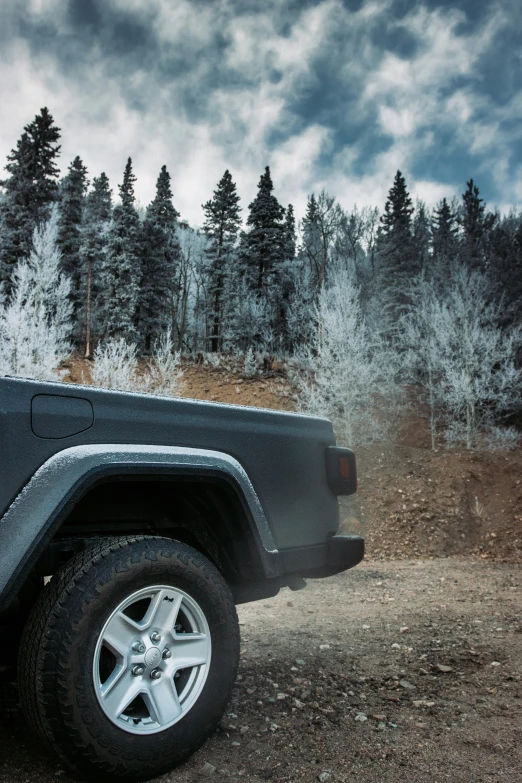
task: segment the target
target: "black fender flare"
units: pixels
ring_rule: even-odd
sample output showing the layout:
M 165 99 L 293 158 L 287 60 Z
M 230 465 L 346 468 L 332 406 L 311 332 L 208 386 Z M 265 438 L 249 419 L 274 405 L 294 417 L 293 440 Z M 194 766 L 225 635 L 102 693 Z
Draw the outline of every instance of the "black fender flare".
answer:
M 14 597 L 26 573 L 31 569 L 51 536 L 63 519 L 86 490 L 101 478 L 128 473 L 205 475 L 223 478 L 232 485 L 242 503 L 250 530 L 256 543 L 264 576 L 268 579 L 280 576 L 278 552 L 262 506 L 246 472 L 237 460 L 224 452 L 193 448 L 135 444 L 93 444 L 71 447 L 57 452 L 39 468 L 12 503 L 0 520 L 0 610 L 6 607 Z

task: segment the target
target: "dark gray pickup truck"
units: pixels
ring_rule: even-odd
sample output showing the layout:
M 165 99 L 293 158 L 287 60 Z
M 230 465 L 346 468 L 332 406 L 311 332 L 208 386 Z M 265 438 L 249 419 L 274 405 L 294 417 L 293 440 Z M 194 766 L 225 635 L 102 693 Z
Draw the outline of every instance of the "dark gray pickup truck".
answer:
M 0 650 L 5 669 L 18 654 L 18 679 L 22 704 L 28 723 L 72 771 L 97 781 L 106 777 L 145 780 L 165 772 L 185 759 L 205 741 L 222 717 L 235 680 L 239 654 L 239 633 L 235 604 L 272 596 L 283 586 L 302 588 L 305 577 L 326 577 L 356 565 L 363 558 L 364 544 L 360 537 L 339 535 L 338 497 L 356 490 L 355 460 L 352 451 L 336 447 L 331 423 L 323 419 L 274 411 L 0 377 Z

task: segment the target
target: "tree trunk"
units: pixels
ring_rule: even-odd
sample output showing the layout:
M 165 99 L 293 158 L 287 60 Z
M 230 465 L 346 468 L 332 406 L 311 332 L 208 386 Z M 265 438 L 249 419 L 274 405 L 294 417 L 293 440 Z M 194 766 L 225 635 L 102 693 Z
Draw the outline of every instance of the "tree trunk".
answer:
M 86 304 L 86 322 L 85 351 L 85 358 L 90 358 L 91 352 L 91 300 L 92 278 L 92 257 L 89 256 L 88 265 L 87 283 Z

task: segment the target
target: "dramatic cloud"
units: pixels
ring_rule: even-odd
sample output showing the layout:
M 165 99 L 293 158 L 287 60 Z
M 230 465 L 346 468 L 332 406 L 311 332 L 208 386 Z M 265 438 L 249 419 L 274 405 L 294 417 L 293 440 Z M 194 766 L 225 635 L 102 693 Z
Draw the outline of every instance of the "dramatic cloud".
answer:
M 138 196 L 144 204 L 151 199 L 158 170 L 166 162 L 173 178 L 176 206 L 193 224 L 202 222 L 201 206 L 227 167 L 234 173 L 246 209 L 265 165 L 270 164 L 278 196 L 284 203 L 293 202 L 302 216 L 307 194 L 325 187 L 346 206 L 383 203 L 397 167 L 403 169 L 413 194 L 432 205 L 444 195 L 461 194 L 467 178 L 474 177 L 488 201 L 505 208 L 522 200 L 521 13 L 518 2 L 412 2 L 387 0 L 271 0 L 261 3 L 248 0 L 18 0 L 3 0 L 0 12 L 0 97 L 4 117 L 0 129 L 0 157 L 4 160 L 26 123 L 46 104 L 62 129 L 62 170 L 79 153 L 93 176 L 105 169 L 116 190 L 127 156 L 132 156 L 138 180 Z

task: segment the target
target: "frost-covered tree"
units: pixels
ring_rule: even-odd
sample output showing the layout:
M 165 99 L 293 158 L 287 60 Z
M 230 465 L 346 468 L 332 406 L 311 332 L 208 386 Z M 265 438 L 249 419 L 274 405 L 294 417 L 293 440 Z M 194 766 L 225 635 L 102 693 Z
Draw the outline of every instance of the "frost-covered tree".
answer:
M 322 190 L 317 198 L 313 194 L 309 197 L 305 216 L 302 222 L 302 243 L 301 252 L 308 261 L 312 278 L 314 282 L 317 294 L 321 288 L 328 280 L 328 275 L 332 260 L 332 252 L 339 235 L 344 215 L 343 210 L 333 196 Z
M 93 179 L 92 188 L 86 197 L 85 216 L 82 231 L 80 250 L 80 261 L 81 275 L 80 282 L 81 306 L 79 315 L 83 324 L 83 331 L 85 351 L 85 355 L 88 359 L 91 354 L 93 325 L 95 333 L 100 330 L 100 325 L 97 321 L 100 307 L 98 300 L 100 292 L 100 276 L 104 263 L 107 250 L 109 224 L 112 213 L 112 194 L 108 178 L 103 171 L 100 176 Z
M 366 278 L 372 270 L 367 268 L 366 258 L 367 254 L 367 242 L 368 222 L 371 213 L 374 221 L 378 219 L 378 211 L 367 208 L 359 209 L 356 204 L 351 213 L 344 212 L 340 220 L 335 245 L 335 266 L 340 270 L 344 268 L 352 277 L 358 285 L 362 285 Z
M 136 340 L 136 321 L 139 287 L 141 276 L 141 236 L 139 215 L 135 205 L 134 184 L 136 179 L 132 170 L 132 162 L 129 158 L 125 167 L 123 181 L 119 187 L 120 203 L 114 208 L 112 222 L 109 230 L 107 251 L 102 268 L 100 278 L 101 317 L 104 328 L 103 337 L 123 337 L 128 343 Z
M 85 198 L 88 185 L 87 170 L 80 157 L 76 156 L 60 186 L 60 202 L 58 228 L 58 246 L 61 252 L 63 270 L 71 282 L 71 300 L 73 304 L 73 318 L 77 323 L 81 302 L 81 285 L 82 275 L 80 255 L 82 222 L 84 214 Z
M 312 341 L 316 325 L 315 320 L 315 287 L 309 266 L 304 262 L 295 265 L 292 288 L 289 298 L 287 312 L 287 330 L 288 348 L 291 353 L 298 351 L 300 347 L 308 344 Z
M 162 166 L 156 185 L 156 196 L 147 208 L 143 225 L 142 240 L 143 245 L 141 283 L 138 302 L 138 327 L 141 345 L 146 352 L 150 352 L 152 346 L 171 326 L 171 315 L 172 289 L 180 253 L 177 225 L 179 215 L 172 202 L 171 178 L 166 166 Z
M 92 370 L 92 384 L 106 388 L 127 391 L 136 391 L 139 385 L 137 379 L 137 348 L 135 344 L 126 342 L 124 338 L 111 338 L 99 343 L 94 352 Z
M 271 320 L 272 312 L 267 303 L 266 299 L 258 296 L 250 287 L 246 279 L 241 279 L 232 293 L 230 315 L 226 321 L 223 338 L 224 348 L 246 352 L 250 346 L 260 351 L 267 348 L 267 337 L 273 337 L 273 332 L 271 328 Z
M 16 146 L 9 155 L 6 167 L 9 177 L 0 182 L 5 191 L 5 197 L 2 202 L 0 212 L 0 221 L 2 225 L 2 243 L 0 247 L 0 279 L 9 293 L 13 268 L 20 259 L 29 257 L 33 232 L 36 226 L 49 218 L 51 206 L 58 196 L 57 178 L 59 173 L 56 162 L 61 147 L 57 144 L 60 137 L 60 132 L 47 108 L 43 108 L 31 123 L 24 127 L 24 131 Z
M 153 345 L 151 358 L 148 364 L 147 375 L 144 381 L 146 385 L 146 390 L 156 394 L 171 396 L 175 396 L 179 389 L 179 382 L 183 374 L 180 368 L 181 360 L 181 351 L 175 351 L 172 339 L 170 333 L 165 333 L 158 338 Z
M 333 422 L 338 436 L 344 444 L 363 443 L 384 437 L 388 422 L 387 411 L 397 398 L 397 391 L 394 380 L 395 373 L 394 358 L 390 350 L 386 349 L 379 337 L 369 328 L 362 313 L 359 290 L 346 272 L 333 273 L 328 286 L 323 286 L 319 294 L 316 310 L 317 329 L 313 341 L 302 354 L 311 370 L 309 378 L 304 377 L 301 383 L 301 407 L 309 412 L 329 417 Z
M 441 334 L 446 327 L 447 310 L 444 302 L 440 295 L 440 290 L 436 280 L 423 273 L 410 284 L 408 292 L 412 305 L 402 321 L 400 338 L 404 353 L 401 364 L 404 372 L 409 372 L 414 383 L 423 390 L 418 401 L 427 404 L 429 426 L 432 450 L 436 448 L 444 415 L 444 402 L 445 394 L 443 380 L 447 364 Z
M 239 278 L 238 263 L 238 256 L 236 251 L 237 239 L 241 222 L 239 200 L 236 187 L 228 168 L 217 186 L 212 198 L 203 205 L 205 220 L 203 228 L 207 241 L 206 249 L 209 303 L 210 311 L 207 317 L 209 328 L 210 351 L 216 352 L 222 349 L 223 337 L 222 321 L 230 302 L 229 291 Z
M 70 354 L 71 347 L 70 342 L 72 307 L 70 300 L 70 283 L 61 270 L 61 259 L 57 244 L 57 216 L 55 211 L 51 219 L 33 232 L 32 249 L 28 259 L 20 262 L 13 272 L 10 292 L 0 316 L 0 373 L 46 380 L 57 380 L 57 365 Z
M 195 230 L 184 223 L 179 225 L 178 234 L 180 256 L 174 281 L 171 307 L 172 321 L 171 333 L 175 348 L 179 350 L 196 352 L 205 350 L 208 331 L 208 314 L 210 310 L 210 297 L 208 289 L 206 272 L 207 262 L 205 251 L 208 239 L 202 232 Z
M 522 401 L 522 368 L 516 364 L 516 351 L 522 343 L 522 329 L 518 328 L 503 331 L 497 326 L 501 305 L 490 301 L 488 280 L 484 275 L 461 266 L 455 272 L 450 282 L 440 317 L 440 326 L 437 336 L 443 369 L 441 380 L 444 407 L 447 418 L 446 438 L 450 441 L 464 441 L 468 449 L 478 445 L 481 436 L 489 434 L 496 422 L 509 413 Z
M 253 346 L 249 346 L 244 358 L 243 367 L 243 374 L 245 378 L 249 379 L 253 378 L 256 374 L 257 370 L 257 361 L 255 353 L 252 347 Z

